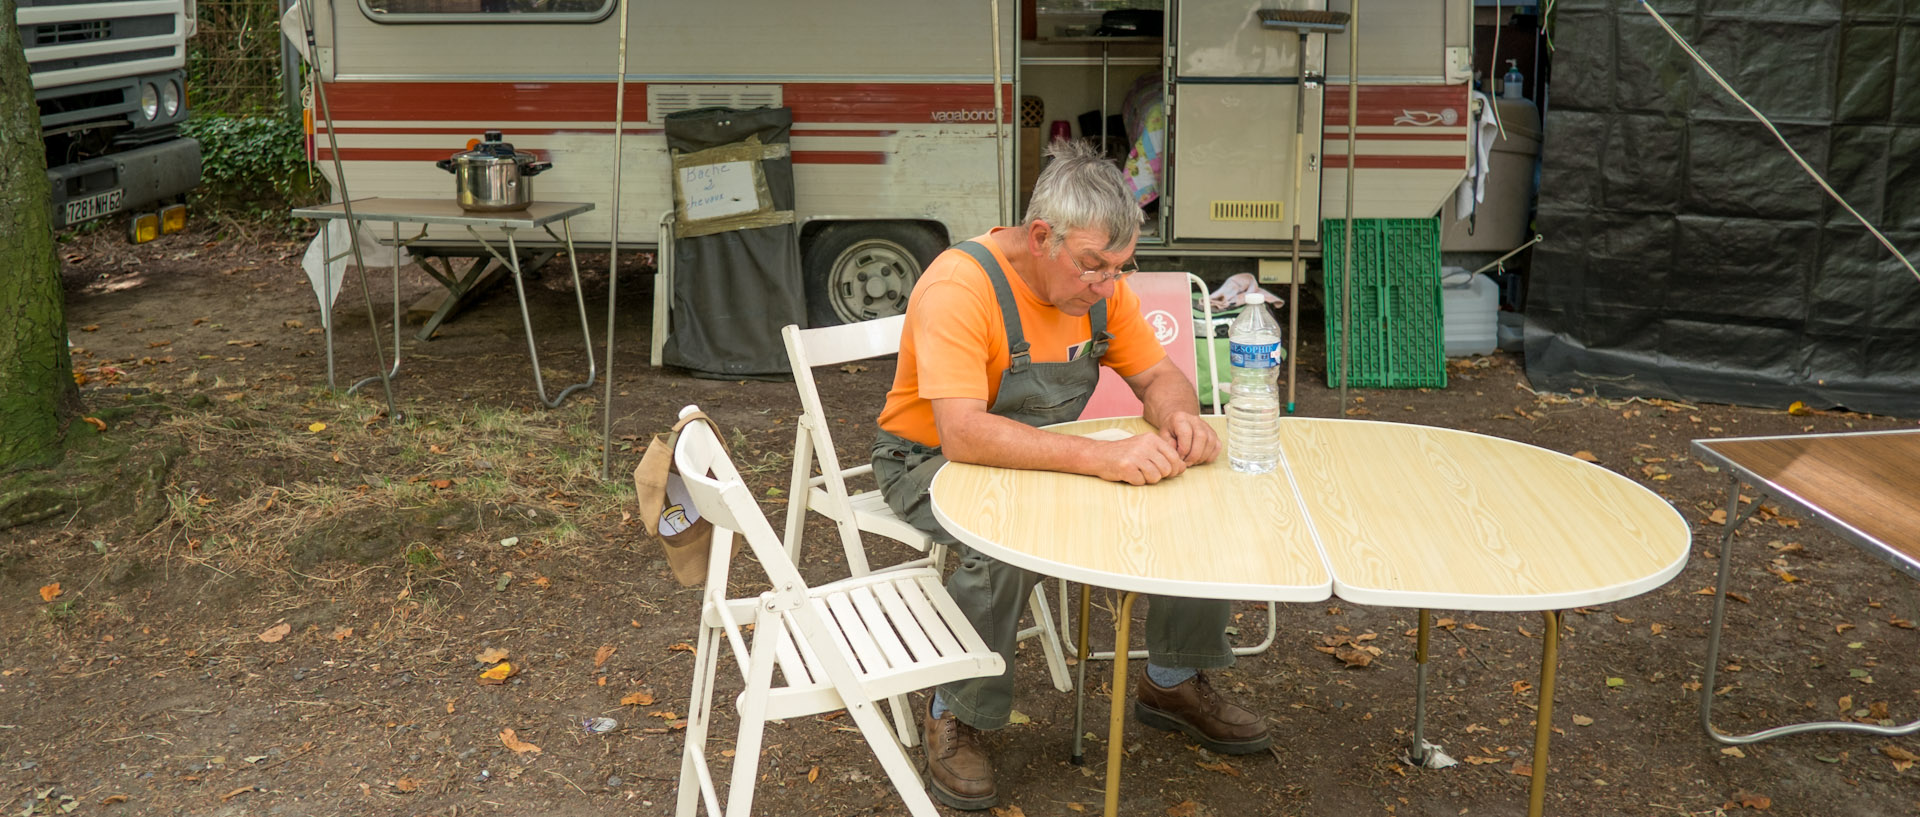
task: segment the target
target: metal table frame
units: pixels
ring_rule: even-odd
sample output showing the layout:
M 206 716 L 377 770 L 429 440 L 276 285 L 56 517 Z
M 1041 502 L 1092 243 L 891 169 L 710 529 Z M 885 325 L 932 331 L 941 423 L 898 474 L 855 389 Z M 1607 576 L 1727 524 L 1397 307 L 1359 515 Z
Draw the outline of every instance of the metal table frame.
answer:
M 1712 710 L 1729 580 L 1730 554 L 1736 531 L 1743 522 L 1771 499 L 1803 512 L 1846 541 L 1883 560 L 1908 577 L 1920 580 L 1920 562 L 1854 525 L 1851 521 L 1822 506 L 1817 498 L 1800 496 L 1729 454 L 1716 449 L 1715 444 L 1790 439 L 1799 441 L 1884 434 L 1919 435 L 1916 431 L 1892 431 L 1695 440 L 1691 449 L 1702 458 L 1729 471 L 1728 501 L 1724 531 L 1721 538 L 1714 604 L 1700 694 L 1700 722 L 1704 732 L 1713 740 L 1730 745 L 1746 745 L 1795 734 L 1826 731 L 1896 737 L 1920 733 L 1920 719 L 1897 727 L 1844 721 L 1817 721 L 1788 724 L 1739 735 L 1720 732 L 1712 723 Z M 1740 509 L 1740 487 L 1743 482 L 1754 486 L 1757 494 L 1746 512 Z
M 592 203 L 534 202 L 523 210 L 494 213 L 467 213 L 451 200 L 367 198 L 353 201 L 355 222 L 392 222 L 394 244 L 397 249 L 424 238 L 429 224 L 462 226 L 493 259 L 511 272 L 538 395 L 545 407 L 556 408 L 570 393 L 593 386 L 598 374 L 571 229 L 570 218 L 594 209 Z M 573 282 L 588 363 L 586 380 L 562 388 L 553 398 L 548 398 L 525 296 L 523 275 L 515 232 L 524 229 L 539 229 L 565 247 Z M 322 323 L 325 328 L 328 386 L 337 389 L 333 348 L 331 276 L 322 269 Z M 480 270 L 465 278 L 449 278 L 428 267 L 428 272 L 454 295 L 435 317 L 437 324 L 481 277 Z M 399 266 L 397 251 L 392 268 L 393 287 L 394 359 L 388 378 L 398 375 L 401 363 L 400 339 Z M 316 207 L 294 209 L 292 217 L 320 220 L 345 219 L 344 205 L 337 203 Z M 505 254 L 480 234 L 478 227 L 500 230 L 506 242 Z M 408 240 L 400 237 L 400 223 L 422 224 L 420 232 Z M 326 229 L 321 229 L 322 253 L 328 265 L 334 259 Z M 377 375 L 359 380 L 348 389 L 349 393 L 381 377 Z M 550 225 L 559 222 L 563 235 L 555 235 Z

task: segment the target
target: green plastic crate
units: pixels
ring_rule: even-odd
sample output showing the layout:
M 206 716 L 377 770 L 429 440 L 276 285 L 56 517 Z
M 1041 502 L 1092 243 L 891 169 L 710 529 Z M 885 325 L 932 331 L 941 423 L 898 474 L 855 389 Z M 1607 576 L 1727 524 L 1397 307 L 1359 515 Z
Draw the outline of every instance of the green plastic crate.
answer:
M 1340 386 L 1340 356 L 1348 326 L 1353 326 L 1347 384 L 1354 387 L 1417 388 L 1447 386 L 1440 272 L 1440 223 L 1437 219 L 1355 219 L 1353 233 L 1353 279 L 1350 295 L 1354 321 L 1348 322 L 1342 312 L 1344 220 L 1323 220 L 1322 224 L 1328 387 Z

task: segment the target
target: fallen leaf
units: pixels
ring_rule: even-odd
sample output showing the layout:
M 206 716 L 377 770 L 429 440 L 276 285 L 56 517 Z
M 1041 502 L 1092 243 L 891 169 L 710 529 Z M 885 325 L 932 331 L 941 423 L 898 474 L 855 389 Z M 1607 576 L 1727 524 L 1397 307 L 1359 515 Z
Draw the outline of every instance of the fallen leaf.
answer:
M 1623 688 L 1626 684 L 1625 678 L 1619 677 L 1606 677 L 1606 684 L 1608 688 Z
M 545 576 L 536 576 L 533 580 L 535 585 L 544 589 L 551 586 L 551 580 Z
M 255 791 L 254 786 L 245 786 L 230 791 L 220 796 L 220 798 L 223 802 L 231 800 L 232 798 L 244 793 Z
M 1836 635 L 1843 634 L 1846 630 L 1855 629 L 1855 626 L 1850 623 L 1842 623 L 1834 625 L 1834 629 Z
M 482 673 L 479 677 L 479 683 L 486 685 L 497 685 L 504 684 L 506 679 L 515 674 L 515 668 L 509 663 L 504 661 L 496 666 Z
M 445 710 L 447 714 L 454 714 L 456 711 L 455 699 L 448 699 L 445 706 Z
M 1801 401 L 1794 401 L 1787 409 L 1787 414 L 1795 416 L 1806 416 L 1813 412 Z
M 696 648 L 692 645 L 685 642 L 678 642 L 668 647 L 669 651 L 696 652 Z
M 595 668 L 601 668 L 616 651 L 616 648 L 610 645 L 603 645 L 597 649 L 594 658 L 594 664 Z
M 92 425 L 100 432 L 105 432 L 107 429 L 107 424 L 103 421 L 95 417 L 87 416 L 80 419 Z
M 1576 714 L 1572 718 L 1573 723 L 1577 726 L 1590 726 L 1595 723 L 1594 719 L 1590 717 Z
M 542 751 L 540 747 L 516 738 L 515 731 L 511 727 L 501 730 L 499 736 L 504 746 L 517 754 L 538 753 Z
M 430 486 L 441 491 L 451 487 L 454 483 L 449 479 L 437 479 L 429 482 Z
M 1745 604 L 1749 604 L 1750 600 L 1748 597 L 1740 593 L 1733 591 L 1727 591 L 1727 598 Z
M 100 326 L 97 324 L 90 324 L 81 327 L 81 330 L 85 332 L 94 332 L 99 330 Z
M 1166 809 L 1166 814 L 1170 817 L 1194 817 L 1198 812 L 1198 804 L 1191 800 L 1185 800 L 1180 803 Z
M 1590 451 L 1586 450 L 1580 450 L 1571 455 L 1575 458 L 1586 462 L 1595 463 L 1599 462 L 1599 458 Z
M 1912 621 L 1905 619 L 1895 617 L 1889 619 L 1889 624 L 1895 627 L 1905 629 L 1915 629 L 1916 625 Z
M 820 772 L 820 768 L 816 765 L 811 767 L 807 775 L 807 779 L 809 783 L 817 782 Z
M 655 699 L 651 692 L 642 690 L 634 692 L 622 698 L 620 702 L 622 705 L 635 706 L 648 706 L 653 704 Z
M 1240 771 L 1229 764 L 1226 761 L 1223 760 L 1210 763 L 1206 762 L 1196 762 L 1196 765 L 1200 768 L 1236 777 L 1241 776 Z
M 1529 777 L 1533 776 L 1533 769 L 1532 760 L 1525 758 L 1519 758 L 1514 760 L 1509 770 L 1510 774 Z
M 50 602 L 62 594 L 62 589 L 60 583 L 55 582 L 39 588 L 39 593 L 43 601 Z
M 420 785 L 418 781 L 412 778 L 407 778 L 403 777 L 396 780 L 393 785 L 396 790 L 405 793 L 417 791 Z
M 1767 570 L 1781 579 L 1784 583 L 1791 583 L 1799 580 L 1798 577 L 1783 568 L 1769 565 Z
M 262 642 L 271 643 L 275 643 L 280 641 L 291 632 L 291 625 L 285 622 L 282 622 L 258 634 L 257 639 Z
M 1629 624 L 1634 623 L 1634 619 L 1623 617 L 1614 613 L 1613 617 L 1618 623 Z
M 327 424 L 323 422 L 314 422 L 307 427 L 310 432 L 317 433 L 326 430 Z
M 1890 743 L 1880 748 L 1881 753 L 1890 758 L 1898 771 L 1904 771 L 1916 762 L 1920 762 L 1920 756 L 1898 745 Z
M 493 664 L 504 661 L 509 657 L 509 650 L 502 648 L 486 648 L 474 658 L 477 662 L 485 664 Z
M 127 802 L 130 799 L 128 795 L 122 794 L 116 794 L 104 798 L 99 805 L 110 805 Z
M 337 627 L 330 636 L 335 640 L 342 641 L 352 636 L 354 632 L 354 628 L 348 627 Z
M 1519 680 L 1511 683 L 1511 687 L 1514 694 L 1518 695 L 1527 693 L 1533 688 L 1533 684 L 1525 680 Z
M 1739 758 L 1746 758 L 1745 754 L 1739 747 L 1726 747 L 1721 750 L 1722 755 Z
M 1853 696 L 1849 695 L 1845 695 L 1840 697 L 1837 701 L 1837 709 L 1842 713 L 1850 712 L 1853 708 Z
M 1650 630 L 1652 634 L 1657 635 L 1662 633 L 1664 629 L 1664 625 L 1656 622 L 1650 624 Z
M 1744 792 L 1736 792 L 1729 801 L 1722 805 L 1721 809 L 1748 808 L 1759 810 L 1766 810 L 1770 808 L 1772 802 L 1768 796 Z
M 1031 724 L 1031 717 L 1017 710 L 1011 710 L 1009 716 L 1009 723 L 1014 725 Z
M 1078 802 L 1070 802 L 1065 805 L 1070 810 L 1075 812 L 1084 813 L 1085 811 L 1085 806 Z
M 994 817 L 1025 817 L 1024 812 L 1018 805 L 1009 805 L 1003 808 L 997 807 L 991 809 L 990 814 Z
M 1499 758 L 1480 756 L 1469 756 L 1464 758 L 1464 762 L 1473 765 L 1487 765 L 1501 762 Z

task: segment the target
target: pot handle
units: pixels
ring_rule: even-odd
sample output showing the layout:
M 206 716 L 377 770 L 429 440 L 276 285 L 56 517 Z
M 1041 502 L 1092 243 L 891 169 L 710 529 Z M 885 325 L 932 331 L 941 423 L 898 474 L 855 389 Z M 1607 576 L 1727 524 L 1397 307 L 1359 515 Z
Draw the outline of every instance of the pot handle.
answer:
M 455 170 L 452 158 L 438 160 L 435 164 L 435 166 L 443 170 L 450 172 L 455 172 Z
M 551 168 L 552 162 L 532 162 L 523 166 L 520 175 L 523 177 L 531 177 Z

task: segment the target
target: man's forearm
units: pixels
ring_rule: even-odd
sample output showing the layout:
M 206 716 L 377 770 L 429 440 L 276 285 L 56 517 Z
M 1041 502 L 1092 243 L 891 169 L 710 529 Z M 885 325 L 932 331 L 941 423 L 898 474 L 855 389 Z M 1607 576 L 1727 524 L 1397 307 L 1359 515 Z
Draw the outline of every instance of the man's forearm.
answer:
M 1018 469 L 1056 471 L 1097 476 L 1097 462 L 1092 450 L 1101 442 L 1073 435 L 1052 433 L 1003 417 L 984 412 L 957 415 L 942 421 L 942 453 L 951 461 Z

